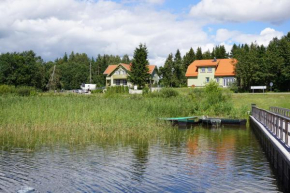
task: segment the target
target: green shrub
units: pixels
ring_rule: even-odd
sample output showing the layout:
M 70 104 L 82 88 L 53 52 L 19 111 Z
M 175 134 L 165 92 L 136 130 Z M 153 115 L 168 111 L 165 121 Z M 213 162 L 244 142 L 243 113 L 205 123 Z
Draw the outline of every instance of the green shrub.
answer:
M 9 94 L 15 94 L 21 96 L 33 96 L 37 95 L 37 92 L 35 88 L 34 87 L 22 86 L 17 87 L 8 85 L 0 85 L 0 95 Z
M 235 93 L 238 93 L 239 89 L 236 81 L 229 84 L 229 89 Z
M 91 92 L 92 94 L 103 93 L 103 89 L 99 88 L 95 90 L 92 90 Z
M 150 90 L 147 84 L 143 89 L 143 90 L 142 94 L 145 95 L 149 94 L 150 92 Z
M 171 97 L 175 97 L 179 95 L 178 91 L 175 90 L 171 88 L 164 88 L 162 89 L 161 89 L 160 93 L 161 97 L 167 98 Z
M 20 96 L 29 96 L 36 95 L 36 91 L 34 87 L 22 86 L 20 87 L 16 87 L 16 93 Z
M 232 96 L 232 94 L 230 90 L 221 88 L 215 81 L 211 81 L 204 87 L 206 88 L 198 88 L 200 89 L 195 88 L 189 94 L 193 102 L 192 109 L 193 107 L 192 112 L 194 113 L 212 115 L 230 115 L 233 111 L 233 105 L 231 100 Z
M 15 93 L 15 87 L 14 86 L 6 85 L 0 85 L 0 95 L 8 94 Z
M 129 88 L 126 86 L 110 86 L 112 87 L 107 87 L 107 90 L 106 95 L 121 94 L 128 94 L 129 92 Z

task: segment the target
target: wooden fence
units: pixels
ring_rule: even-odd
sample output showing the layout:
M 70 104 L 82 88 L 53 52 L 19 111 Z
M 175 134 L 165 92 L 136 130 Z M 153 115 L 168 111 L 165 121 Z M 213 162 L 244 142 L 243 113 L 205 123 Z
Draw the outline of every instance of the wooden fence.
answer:
M 252 105 L 252 116 L 262 124 L 263 124 L 268 131 L 289 151 L 290 151 L 289 144 L 290 141 L 289 136 L 290 118 L 285 115 L 289 115 L 289 109 L 284 109 L 275 107 L 271 107 L 270 109 L 271 111 L 264 110 L 259 108 L 254 105 Z
M 270 111 L 277 114 L 282 115 L 286 117 L 289 117 L 290 119 L 290 109 L 283 108 L 277 107 L 270 107 Z

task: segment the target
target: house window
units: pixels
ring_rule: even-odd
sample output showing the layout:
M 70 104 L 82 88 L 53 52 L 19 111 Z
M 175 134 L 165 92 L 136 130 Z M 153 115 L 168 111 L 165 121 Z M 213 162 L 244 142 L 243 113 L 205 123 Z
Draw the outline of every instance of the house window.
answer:
M 205 68 L 201 68 L 201 73 L 205 73 Z
M 212 68 L 208 68 L 208 73 L 212 73 Z
M 216 78 L 216 82 L 219 83 L 219 78 Z
M 123 85 L 127 85 L 127 80 L 123 80 Z
M 209 77 L 206 77 L 206 83 L 210 82 L 209 81 Z
M 116 85 L 120 85 L 120 79 L 116 79 L 115 82 L 116 80 Z
M 222 86 L 227 87 L 228 86 L 235 81 L 235 78 L 233 77 L 226 77 L 228 78 L 224 78 L 224 85 Z

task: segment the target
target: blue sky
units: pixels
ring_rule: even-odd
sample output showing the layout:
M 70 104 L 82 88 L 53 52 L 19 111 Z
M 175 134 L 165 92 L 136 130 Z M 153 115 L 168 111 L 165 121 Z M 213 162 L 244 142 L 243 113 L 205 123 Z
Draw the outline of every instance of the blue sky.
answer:
M 254 42 L 266 45 L 275 37 L 281 37 L 290 31 L 290 0 L 245 0 L 241 1 L 225 0 L 61 0 L 10 0 L 8 1 L 0 1 L 0 18 L 6 18 L 0 21 L 0 53 L 19 51 L 33 50 L 46 60 L 53 60 L 58 57 L 62 57 L 64 53 L 77 52 L 86 53 L 91 57 L 95 57 L 99 54 L 108 54 L 121 55 L 128 54 L 132 56 L 135 48 L 141 43 L 145 43 L 149 51 L 149 60 L 151 64 L 163 65 L 168 54 L 173 53 L 179 48 L 183 55 L 191 48 L 201 47 L 203 51 L 210 50 L 216 45 L 224 45 L 229 52 L 234 43 L 241 44 Z

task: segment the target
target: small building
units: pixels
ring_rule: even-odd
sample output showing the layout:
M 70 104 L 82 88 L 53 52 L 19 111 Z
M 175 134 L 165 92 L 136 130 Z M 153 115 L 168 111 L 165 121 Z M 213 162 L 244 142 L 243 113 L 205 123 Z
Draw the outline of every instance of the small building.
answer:
M 96 84 L 84 84 L 84 83 L 80 86 L 83 91 L 86 92 L 94 90 L 96 90 Z
M 201 87 L 205 86 L 210 80 L 215 80 L 220 86 L 225 87 L 229 86 L 229 84 L 234 82 L 236 80 L 235 67 L 237 60 L 235 59 L 213 59 L 209 60 L 196 60 L 188 66 L 187 73 L 186 71 L 187 82 L 187 86 L 190 87 L 192 86 Z
M 131 65 L 129 64 L 125 64 L 121 63 L 117 65 L 109 65 L 103 74 L 106 75 L 106 86 L 134 86 L 128 80 L 129 72 L 131 68 Z M 148 65 L 151 82 L 151 84 L 158 84 L 159 80 L 159 77 L 157 73 L 157 66 L 153 65 Z

